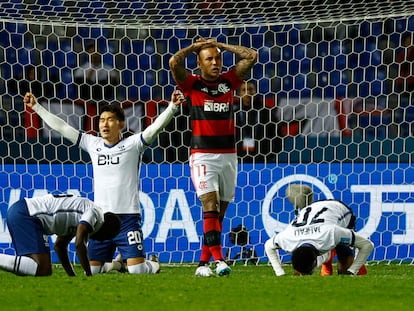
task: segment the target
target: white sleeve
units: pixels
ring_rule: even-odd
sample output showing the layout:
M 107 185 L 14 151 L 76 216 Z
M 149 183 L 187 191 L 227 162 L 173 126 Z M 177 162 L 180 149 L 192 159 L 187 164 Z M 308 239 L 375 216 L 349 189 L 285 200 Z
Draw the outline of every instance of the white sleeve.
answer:
M 317 256 L 317 264 L 316 268 L 318 268 L 324 263 L 328 261 L 331 255 L 331 251 L 327 251 L 329 252 L 324 253 L 321 255 Z
M 279 254 L 278 249 L 274 244 L 273 241 L 273 237 L 265 242 L 265 251 L 268 258 L 276 275 L 276 276 L 280 276 L 285 275 L 285 272 L 282 266 Z
M 370 255 L 374 248 L 374 244 L 369 240 L 357 234 L 355 234 L 355 240 L 354 245 L 358 250 L 357 256 L 356 257 L 353 263 L 347 270 L 353 274 L 357 274 L 357 273 L 361 267 L 366 261 L 369 255 Z
M 31 108 L 42 118 L 42 120 L 54 130 L 58 131 L 61 135 L 69 140 L 76 145 L 79 135 L 79 131 L 74 128 L 68 124 L 63 120 L 55 115 L 46 110 L 41 104 L 37 103 Z
M 154 122 L 143 131 L 142 136 L 144 140 L 148 145 L 152 143 L 160 132 L 166 127 L 173 117 L 175 113 L 178 109 L 178 107 L 171 102 L 165 110 L 158 116 Z

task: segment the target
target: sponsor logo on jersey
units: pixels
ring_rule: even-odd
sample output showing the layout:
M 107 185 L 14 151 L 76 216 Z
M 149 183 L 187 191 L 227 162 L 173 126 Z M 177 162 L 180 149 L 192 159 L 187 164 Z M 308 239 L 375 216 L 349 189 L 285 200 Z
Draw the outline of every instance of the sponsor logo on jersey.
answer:
M 219 103 L 215 102 L 212 100 L 205 100 L 204 103 L 204 111 L 209 112 L 228 112 L 230 108 L 230 105 L 227 103 Z
M 108 165 L 115 165 L 120 163 L 120 157 L 117 155 L 98 155 L 98 159 L 97 163 L 99 166 Z

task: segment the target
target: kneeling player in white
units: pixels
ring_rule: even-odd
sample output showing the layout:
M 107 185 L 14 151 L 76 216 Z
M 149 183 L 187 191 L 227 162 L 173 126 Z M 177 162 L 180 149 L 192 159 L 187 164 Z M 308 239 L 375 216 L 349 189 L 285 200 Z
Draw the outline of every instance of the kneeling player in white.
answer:
M 338 245 L 333 249 L 331 250 L 329 259 L 322 263 L 322 267 L 320 272 L 321 276 L 329 276 L 333 274 L 333 260 L 336 255 L 337 258 L 337 268 L 339 274 L 347 270 L 343 267 L 349 267 L 352 263 L 354 259 L 354 251 L 352 247 L 344 245 Z M 294 206 L 296 215 L 298 214 L 299 210 L 313 203 L 314 201 L 314 194 L 311 187 L 310 187 L 305 184 L 290 184 L 286 189 L 285 194 L 290 203 Z M 352 210 L 342 202 L 338 201 L 341 208 L 345 207 L 348 211 L 352 213 L 351 217 L 348 216 L 349 222 L 347 228 L 350 229 L 355 230 L 355 217 Z M 357 274 L 359 275 L 363 275 L 367 274 L 366 264 L 363 264 Z M 329 221 L 333 223 L 337 223 L 334 219 Z
M 68 244 L 75 237 L 76 252 L 87 277 L 92 275 L 87 252 L 87 243 L 89 239 L 103 240 L 112 239 L 120 232 L 120 220 L 118 216 L 112 213 L 103 213 L 102 209 L 88 199 L 71 195 L 55 195 L 49 194 L 44 196 L 31 198 L 25 198 L 16 202 L 8 209 L 7 218 L 7 224 L 12 240 L 16 255 L 0 254 L 0 268 L 18 275 L 47 276 L 52 274 L 52 268 L 48 236 L 56 234 L 57 238 L 54 244 L 54 249 L 60 260 L 63 267 L 69 276 L 76 276 L 68 255 Z
M 340 261 L 338 268 L 338 274 L 357 274 L 361 267 L 366 261 L 373 249 L 373 243 L 367 239 L 357 234 L 351 229 L 354 216 L 350 208 L 340 201 L 332 200 L 322 200 L 303 207 L 309 201 L 303 201 L 302 208 L 297 210 L 297 217 L 286 229 L 270 238 L 265 244 L 265 251 L 274 270 L 276 275 L 280 276 L 285 274 L 281 262 L 278 249 L 282 249 L 292 254 L 292 264 L 297 274 L 308 275 L 313 273 L 314 269 L 330 259 L 331 251 L 335 249 L 348 250 L 350 246 L 359 249 L 355 261 L 352 256 L 340 256 L 345 259 Z

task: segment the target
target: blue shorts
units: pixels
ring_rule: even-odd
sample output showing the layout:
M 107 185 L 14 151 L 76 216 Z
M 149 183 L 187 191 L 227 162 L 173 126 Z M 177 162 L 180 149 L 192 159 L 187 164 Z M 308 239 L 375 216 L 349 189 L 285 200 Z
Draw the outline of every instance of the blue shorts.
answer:
M 30 216 L 27 207 L 26 201 L 22 199 L 13 204 L 8 210 L 7 215 L 7 224 L 12 240 L 15 249 L 18 256 L 34 254 L 50 253 L 50 247 L 48 241 L 48 236 L 43 234 L 43 228 L 42 224 L 38 218 Z
M 88 249 L 89 261 L 109 262 L 112 261 L 116 248 L 121 255 L 123 259 L 142 257 L 145 258 L 145 254 L 143 240 L 143 235 L 141 227 L 141 215 L 137 214 L 118 214 L 121 220 L 121 228 L 119 233 L 115 238 L 111 240 L 99 241 L 91 239 L 89 240 Z

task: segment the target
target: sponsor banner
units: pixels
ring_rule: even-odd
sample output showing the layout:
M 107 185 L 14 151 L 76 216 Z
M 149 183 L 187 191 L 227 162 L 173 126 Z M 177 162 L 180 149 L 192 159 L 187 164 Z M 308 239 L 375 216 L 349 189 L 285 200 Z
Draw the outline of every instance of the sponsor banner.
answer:
M 263 244 L 273 233 L 281 231 L 294 217 L 293 207 L 283 195 L 288 184 L 294 182 L 303 182 L 313 186 L 316 199 L 334 198 L 342 200 L 353 209 L 357 217 L 357 231 L 362 235 L 370 238 L 375 243 L 375 249 L 369 260 L 413 260 L 414 250 L 410 247 L 414 242 L 414 175 L 413 168 L 406 164 L 370 164 L 333 163 L 329 164 L 299 164 L 263 165 L 259 164 L 245 165 L 239 167 L 238 181 L 234 203 L 230 204 L 223 224 L 225 252 L 229 252 L 230 259 L 242 251 L 241 246 L 232 244 L 229 233 L 231 229 L 241 224 L 248 230 L 248 245 L 243 245 L 244 250 L 252 249 L 257 256 L 265 260 Z M 200 204 L 196 197 L 191 181 L 188 164 L 149 164 L 142 166 L 142 172 L 140 202 L 143 209 L 143 229 L 147 253 L 158 253 L 162 262 L 191 262 L 198 261 L 202 235 L 202 216 Z M 90 165 L 73 164 L 39 165 L 3 165 L 0 174 L 0 246 L 4 251 L 12 252 L 6 221 L 7 209 L 14 202 L 23 197 L 41 195 L 51 192 L 69 192 L 88 197 L 93 200 L 92 169 Z M 76 259 L 73 245 L 70 245 L 71 256 Z M 53 261 L 57 260 L 53 253 Z M 52 244 L 55 237 L 51 237 Z

